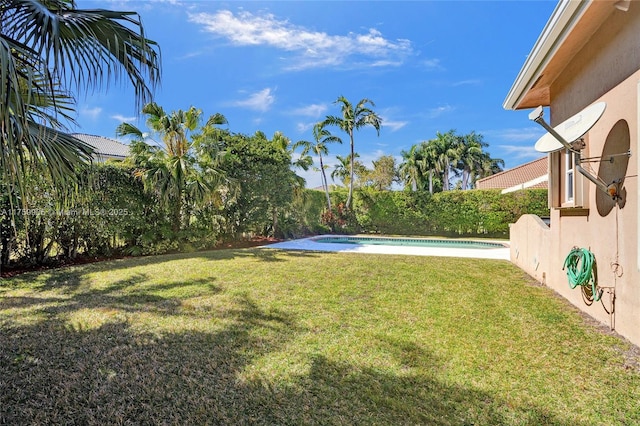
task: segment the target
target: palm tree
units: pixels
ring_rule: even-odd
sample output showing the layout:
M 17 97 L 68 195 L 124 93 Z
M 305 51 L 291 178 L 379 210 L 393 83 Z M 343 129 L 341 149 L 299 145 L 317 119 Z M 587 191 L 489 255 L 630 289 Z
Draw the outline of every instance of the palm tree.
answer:
M 422 187 L 424 161 L 420 145 L 413 145 L 408 152 L 403 150 L 401 153 L 403 160 L 399 167 L 399 174 L 406 185 L 410 185 L 413 192 L 417 191 L 418 187 Z
M 491 158 L 489 154 L 483 150 L 490 145 L 483 140 L 483 136 L 473 131 L 465 136 L 458 137 L 457 156 L 457 161 L 456 168 L 462 173 L 461 188 L 462 190 L 473 188 L 477 179 L 491 175 L 500 172 L 504 166 L 504 160 L 497 158 L 498 159 Z
M 2 0 L 0 4 L 0 60 L 2 64 L 0 76 L 0 170 L 0 180 L 9 193 L 25 193 L 24 177 L 28 169 L 34 167 L 50 176 L 55 184 L 60 185 L 74 179 L 77 167 L 91 160 L 92 148 L 67 134 L 66 123 L 72 123 L 75 104 L 71 91 L 99 88 L 113 80 L 126 77 L 133 86 L 137 103 L 141 105 L 150 99 L 152 90 L 160 80 L 160 58 L 157 44 L 146 38 L 143 26 L 137 13 L 102 10 L 79 10 L 73 0 Z
M 320 167 L 322 187 L 326 195 L 328 211 L 331 211 L 331 203 L 328 182 L 323 161 L 323 155 L 328 155 L 328 143 L 342 143 L 342 140 L 338 137 L 331 134 L 331 132 L 324 127 L 324 123 L 320 122 L 313 126 L 313 132 L 314 142 L 305 141 L 303 140 L 296 142 L 293 148 L 302 147 L 301 155 L 305 156 L 310 152 L 312 152 L 318 156 Z
M 434 174 L 439 173 L 438 152 L 436 144 L 431 141 L 423 141 L 421 144 L 422 161 L 422 165 L 424 170 L 428 171 L 428 181 L 429 191 L 433 196 L 434 190 Z
M 366 98 L 361 99 L 354 107 L 344 96 L 340 96 L 334 103 L 341 104 L 341 110 L 342 116 L 327 116 L 323 125 L 333 125 L 338 127 L 350 136 L 350 168 L 349 191 L 345 208 L 350 209 L 351 207 L 355 172 L 354 167 L 355 152 L 354 147 L 354 131 L 366 126 L 370 126 L 374 127 L 379 135 L 382 120 L 374 111 L 367 107 L 367 105 L 376 106 L 373 102 Z
M 503 159 L 497 158 L 491 158 L 488 153 L 484 153 L 479 160 L 479 163 L 477 169 L 477 173 L 472 176 L 472 185 L 475 186 L 476 180 L 493 175 L 502 171 L 505 164 Z
M 332 181 L 339 177 L 343 185 L 347 185 L 350 180 L 351 155 L 344 156 L 336 155 L 338 162 L 334 167 L 334 169 L 331 174 Z M 356 153 L 355 156 L 359 158 L 359 154 Z
M 286 153 L 291 159 L 291 165 L 292 167 L 306 171 L 312 166 L 313 162 L 312 156 L 308 155 L 308 151 L 303 151 L 298 158 L 294 160 L 293 157 L 294 152 L 300 145 L 300 141 L 292 144 L 290 139 L 281 132 L 276 130 L 272 139 L 272 143 L 279 149 Z M 303 188 L 305 183 L 303 178 L 298 176 L 302 186 Z
M 462 171 L 461 190 L 470 189 L 470 184 L 476 174 L 478 168 L 481 164 L 483 155 L 483 148 L 488 147 L 487 143 L 483 141 L 483 136 L 472 132 L 460 138 L 457 155 L 458 159 L 457 168 Z
M 173 231 L 177 232 L 184 226 L 188 225 L 190 213 L 188 210 L 194 202 L 201 201 L 214 191 L 220 180 L 220 174 L 211 170 L 204 173 L 196 167 L 196 160 L 193 155 L 193 141 L 189 139 L 191 133 L 198 129 L 200 122 L 201 110 L 191 107 L 187 111 L 179 110 L 167 115 L 161 106 L 151 102 L 142 109 L 147 116 L 147 125 L 163 139 L 164 147 L 151 147 L 144 143 L 144 134 L 139 128 L 124 122 L 116 128 L 116 136 L 134 136 L 137 140 L 133 150 L 133 162 L 139 169 L 138 174 L 142 179 L 147 189 L 156 191 L 161 201 L 171 211 Z M 226 119 L 220 113 L 210 117 L 205 127 L 226 123 Z
M 443 184 L 443 191 L 446 191 L 450 189 L 449 175 L 453 164 L 457 162 L 459 139 L 455 134 L 455 130 L 451 130 L 443 134 L 439 132 L 436 132 L 436 138 L 429 141 L 429 144 L 434 151 L 433 153 L 435 157 L 435 169 L 442 174 Z

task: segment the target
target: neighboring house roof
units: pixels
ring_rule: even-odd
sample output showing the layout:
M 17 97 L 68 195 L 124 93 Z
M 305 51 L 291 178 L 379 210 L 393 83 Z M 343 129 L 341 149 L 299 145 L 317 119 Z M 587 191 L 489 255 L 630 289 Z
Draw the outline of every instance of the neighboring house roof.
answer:
M 560 0 L 529 55 L 511 88 L 503 104 L 504 109 L 518 109 L 535 108 L 540 105 L 547 106 L 551 104 L 551 87 L 561 74 L 565 68 L 607 18 L 612 13 L 617 9 L 624 10 L 629 7 L 630 0 L 610 1 L 582 1 Z
M 96 158 L 99 160 L 104 161 L 108 159 L 125 159 L 129 154 L 129 146 L 115 140 L 100 136 L 77 133 L 71 135 L 90 145 L 96 149 Z
M 476 181 L 476 189 L 503 189 L 502 193 L 510 192 L 521 189 L 530 188 L 548 188 L 548 168 L 547 157 L 546 156 L 536 160 L 523 164 Z

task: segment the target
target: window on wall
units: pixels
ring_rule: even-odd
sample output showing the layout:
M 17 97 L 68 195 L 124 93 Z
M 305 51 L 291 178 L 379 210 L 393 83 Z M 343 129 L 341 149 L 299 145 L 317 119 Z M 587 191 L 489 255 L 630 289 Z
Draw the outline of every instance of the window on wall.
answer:
M 585 184 L 585 178 L 579 173 L 577 173 L 576 162 L 577 154 L 568 150 L 559 150 L 549 154 L 549 197 L 548 199 L 550 208 L 569 209 L 588 209 L 588 190 L 589 186 Z
M 564 201 L 570 203 L 574 201 L 574 155 L 571 151 L 567 150 L 564 152 L 565 168 L 565 182 L 564 186 L 565 190 L 565 194 Z

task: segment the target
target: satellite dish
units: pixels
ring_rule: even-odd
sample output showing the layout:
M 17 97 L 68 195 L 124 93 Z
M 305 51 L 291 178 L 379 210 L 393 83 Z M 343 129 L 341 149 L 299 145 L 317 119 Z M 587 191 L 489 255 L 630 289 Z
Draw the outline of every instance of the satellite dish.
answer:
M 552 129 L 550 129 L 543 125 L 549 131 L 537 141 L 534 147 L 536 151 L 547 153 L 554 152 L 566 148 L 570 148 L 569 144 L 579 139 L 591 129 L 600 118 L 605 110 L 606 106 L 606 102 L 599 102 L 589 106 Z M 542 124 L 540 121 L 545 122 L 542 118 L 542 108 L 539 107 L 530 114 L 530 119 Z M 556 136 L 551 133 L 553 131 L 564 140 L 559 140 Z

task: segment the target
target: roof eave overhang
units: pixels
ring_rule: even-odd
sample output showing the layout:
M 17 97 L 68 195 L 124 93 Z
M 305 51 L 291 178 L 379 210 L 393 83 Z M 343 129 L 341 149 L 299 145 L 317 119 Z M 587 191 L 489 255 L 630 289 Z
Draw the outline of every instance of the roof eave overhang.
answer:
M 547 93 L 539 93 L 536 98 L 543 105 L 547 107 L 550 103 L 548 88 L 535 89 L 535 85 L 542 76 L 547 65 L 554 56 L 566 38 L 572 31 L 583 14 L 588 8 L 591 1 L 560 0 L 531 51 L 510 90 L 503 104 L 503 108 L 513 110 L 530 107 L 530 105 L 523 105 L 524 98 L 534 90 L 540 90 Z

